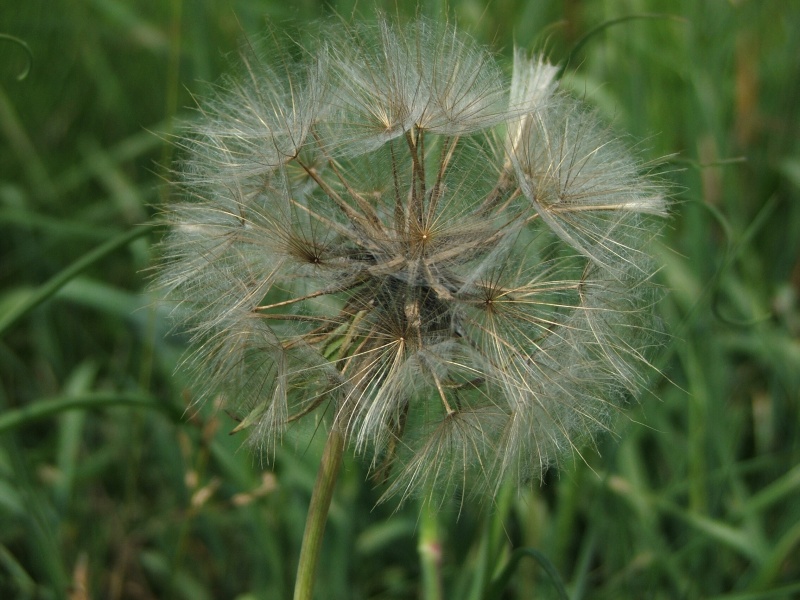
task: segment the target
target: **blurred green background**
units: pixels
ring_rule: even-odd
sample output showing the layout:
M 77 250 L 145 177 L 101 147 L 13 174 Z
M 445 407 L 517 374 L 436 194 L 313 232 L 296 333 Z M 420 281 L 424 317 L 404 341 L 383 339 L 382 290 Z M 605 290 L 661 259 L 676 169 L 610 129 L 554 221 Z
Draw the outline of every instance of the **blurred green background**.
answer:
M 0 598 L 143 599 L 290 598 L 305 514 L 320 448 L 285 449 L 270 466 L 241 448 L 230 418 L 211 407 L 185 412 L 196 391 L 176 371 L 185 339 L 170 334 L 165 315 L 143 291 L 159 230 L 142 229 L 170 194 L 167 168 L 175 152 L 165 141 L 174 118 L 190 114 L 193 95 L 222 73 L 243 37 L 259 35 L 267 21 L 278 28 L 335 13 L 368 17 L 376 7 L 413 16 L 415 3 L 398 0 L 377 3 L 252 0 L 10 0 L 0 8 L 0 33 L 24 39 L 33 54 L 32 70 L 19 82 L 28 58 L 22 46 L 0 38 Z M 669 156 L 662 169 L 676 202 L 663 242 L 661 280 L 671 291 L 659 308 L 673 337 L 657 358 L 652 393 L 629 410 L 617 429 L 549 475 L 541 488 L 503 495 L 495 506 L 446 510 L 440 517 L 445 598 L 477 600 L 486 581 L 507 562 L 511 548 L 536 547 L 555 566 L 571 599 L 786 599 L 800 597 L 800 49 L 800 3 L 783 0 L 595 0 L 427 1 L 418 8 L 421 14 L 449 17 L 508 59 L 515 44 L 563 61 L 586 35 L 605 23 L 572 56 L 563 82 L 591 103 L 621 132 L 630 133 L 648 160 Z M 319 599 L 400 599 L 420 597 L 417 505 L 373 507 L 380 492 L 364 481 L 364 466 L 348 458 L 335 496 L 319 573 Z M 535 561 L 522 561 L 501 598 L 558 598 L 556 588 Z M 643 17 L 610 24 L 628 14 Z

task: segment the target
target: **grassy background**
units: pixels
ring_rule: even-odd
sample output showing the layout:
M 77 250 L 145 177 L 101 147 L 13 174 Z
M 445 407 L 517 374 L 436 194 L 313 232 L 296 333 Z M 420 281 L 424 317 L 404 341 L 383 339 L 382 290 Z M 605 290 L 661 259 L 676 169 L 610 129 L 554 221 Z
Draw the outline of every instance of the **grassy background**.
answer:
M 166 322 L 142 290 L 157 233 L 137 231 L 169 193 L 163 177 L 173 151 L 161 141 L 174 116 L 186 114 L 194 91 L 218 77 L 242 36 L 262 31 L 265 17 L 276 24 L 350 12 L 356 3 L 264 0 L 33 0 L 7 3 L 0 10 L 0 31 L 27 41 L 35 60 L 29 77 L 16 81 L 26 64 L 24 50 L 0 38 L 0 598 L 143 599 L 289 598 L 319 448 L 286 449 L 268 469 L 239 447 L 230 419 L 208 407 L 195 416 L 182 413 L 193 397 L 190 383 L 173 374 L 184 340 L 169 335 Z M 550 476 L 542 488 L 507 494 L 491 509 L 467 506 L 459 518 L 447 511 L 440 520 L 446 598 L 478 599 L 484 580 L 506 563 L 511 547 L 536 547 L 555 565 L 572 599 L 684 598 L 785 599 L 800 597 L 800 83 L 800 4 L 783 0 L 621 0 L 617 1 L 451 0 L 448 11 L 460 25 L 507 57 L 515 45 L 544 49 L 558 62 L 593 28 L 623 15 L 662 13 L 670 18 L 626 20 L 594 34 L 571 60 L 565 81 L 643 146 L 648 157 L 672 156 L 665 166 L 677 203 L 664 242 L 662 280 L 672 291 L 659 308 L 674 337 L 659 358 L 652 392 L 610 435 Z M 417 506 L 372 508 L 377 497 L 358 462 L 348 460 L 334 500 L 319 576 L 320 599 L 399 599 L 420 597 Z M 523 560 L 502 598 L 557 598 L 555 588 L 534 561 Z M 413 15 L 412 2 L 392 1 L 385 8 Z M 443 2 L 426 0 L 419 12 L 440 15 Z M 79 273 L 70 265 L 99 248 Z M 369 16 L 374 5 L 362 1 L 358 10 Z

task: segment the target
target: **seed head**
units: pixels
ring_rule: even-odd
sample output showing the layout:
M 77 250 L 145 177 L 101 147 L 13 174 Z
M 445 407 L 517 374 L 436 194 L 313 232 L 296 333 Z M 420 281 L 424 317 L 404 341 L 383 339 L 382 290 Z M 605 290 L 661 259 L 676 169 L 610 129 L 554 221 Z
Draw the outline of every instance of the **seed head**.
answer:
M 320 423 L 342 429 L 354 450 L 368 457 L 376 477 L 388 480 L 386 495 L 408 496 L 420 491 L 443 497 L 457 487 L 492 493 L 508 478 L 529 481 L 605 426 L 623 401 L 640 393 L 649 370 L 646 356 L 654 332 L 651 243 L 666 208 L 662 195 L 622 143 L 586 107 L 559 90 L 556 67 L 517 50 L 509 81 L 490 52 L 454 29 L 424 20 L 402 25 L 381 19 L 376 26 L 349 26 L 281 59 L 247 58 L 242 77 L 225 79 L 181 141 L 187 156 L 180 169 L 181 200 L 167 208 L 168 231 L 156 282 L 176 305 L 179 325 L 193 335 L 190 363 L 201 397 L 221 398 L 225 407 L 240 416 L 253 444 L 269 453 L 286 433 L 313 432 Z

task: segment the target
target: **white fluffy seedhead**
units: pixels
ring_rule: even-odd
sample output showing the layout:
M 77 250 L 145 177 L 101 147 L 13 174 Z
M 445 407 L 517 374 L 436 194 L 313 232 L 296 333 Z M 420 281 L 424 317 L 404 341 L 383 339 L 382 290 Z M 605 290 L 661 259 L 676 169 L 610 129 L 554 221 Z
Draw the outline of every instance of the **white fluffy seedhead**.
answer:
M 185 197 L 168 209 L 169 228 L 157 282 L 175 304 L 180 324 L 193 334 L 190 362 L 201 395 L 221 397 L 226 408 L 239 415 L 254 445 L 270 452 L 284 435 L 316 430 L 301 425 L 322 420 L 344 432 L 357 452 L 368 455 L 377 480 L 387 481 L 386 496 L 423 493 L 444 497 L 460 488 L 493 494 L 504 480 L 531 481 L 606 425 L 622 403 L 638 394 L 648 379 L 647 353 L 654 339 L 651 243 L 666 202 L 623 145 L 584 105 L 559 91 L 555 66 L 517 51 L 511 80 L 504 79 L 493 55 L 454 29 L 424 20 L 402 25 L 381 19 L 377 25 L 346 27 L 295 54 L 299 59 L 249 58 L 242 79 L 226 79 L 186 133 L 181 185 Z

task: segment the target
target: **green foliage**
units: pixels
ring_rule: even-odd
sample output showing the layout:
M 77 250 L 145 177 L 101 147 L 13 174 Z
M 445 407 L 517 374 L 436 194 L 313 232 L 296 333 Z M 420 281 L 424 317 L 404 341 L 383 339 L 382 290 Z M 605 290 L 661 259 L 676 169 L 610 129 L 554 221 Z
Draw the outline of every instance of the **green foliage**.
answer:
M 165 316 L 143 292 L 157 231 L 126 241 L 140 224 L 148 222 L 166 199 L 172 118 L 191 114 L 192 94 L 220 76 L 244 35 L 258 37 L 266 19 L 277 28 L 334 13 L 370 15 L 375 5 L 410 16 L 418 10 L 409 2 L 234 2 L 95 0 L 79 2 L 33 0 L 0 12 L 0 33 L 25 41 L 34 57 L 26 79 L 16 80 L 29 64 L 25 48 L 0 37 L 0 322 L 0 408 L 6 428 L 0 431 L 0 598 L 284 598 L 290 595 L 307 506 L 324 440 L 280 450 L 273 464 L 263 465 L 228 433 L 237 423 L 212 405 L 192 406 L 199 391 L 175 372 L 187 340 L 168 332 Z M 800 594 L 800 173 L 800 38 L 800 6 L 781 0 L 713 2 L 639 0 L 586 2 L 452 0 L 448 12 L 462 28 L 510 59 L 514 48 L 544 49 L 553 62 L 564 60 L 587 33 L 622 16 L 661 14 L 669 17 L 631 19 L 600 29 L 584 42 L 565 68 L 563 82 L 641 144 L 647 158 L 669 157 L 665 176 L 678 200 L 663 243 L 661 281 L 671 292 L 658 307 L 673 336 L 655 364 L 663 375 L 652 383 L 652 395 L 627 411 L 615 436 L 605 436 L 532 490 L 504 490 L 490 509 L 455 505 L 438 516 L 444 598 L 481 599 L 520 548 L 532 548 L 556 569 L 570 598 L 792 598 Z M 334 496 L 318 577 L 319 598 L 417 598 L 423 580 L 418 555 L 419 507 L 374 506 L 383 491 L 365 480 L 364 465 L 347 460 Z M 558 598 L 558 588 L 536 560 L 519 561 L 502 598 Z M 423 1 L 418 12 L 435 18 L 444 2 Z M 155 399 L 164 410 L 146 408 Z

